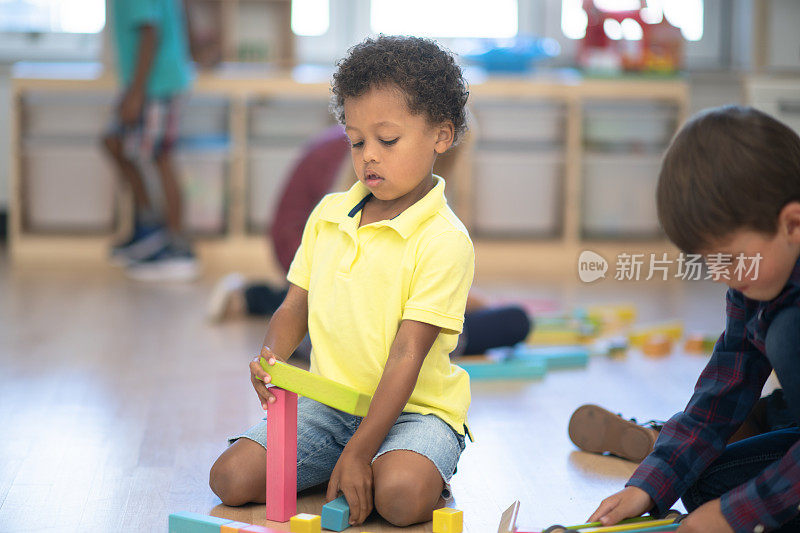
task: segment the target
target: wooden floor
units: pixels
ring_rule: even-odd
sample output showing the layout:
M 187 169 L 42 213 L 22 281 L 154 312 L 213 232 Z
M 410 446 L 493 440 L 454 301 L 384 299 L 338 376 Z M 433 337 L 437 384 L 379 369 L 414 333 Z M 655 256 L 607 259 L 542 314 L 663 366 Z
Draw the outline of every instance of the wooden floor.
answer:
M 52 265 L 11 269 L 5 257 L 0 259 L 0 531 L 127 531 L 136 532 L 165 531 L 169 512 L 188 510 L 264 525 L 264 505 L 231 508 L 221 505 L 206 484 L 210 465 L 226 445 L 226 437 L 247 427 L 261 417 L 260 407 L 249 385 L 247 364 L 263 340 L 263 324 L 256 320 L 212 326 L 204 321 L 204 307 L 214 276 L 192 285 L 149 285 L 130 282 L 112 268 L 83 268 Z M 566 435 L 567 420 L 575 407 L 590 401 L 641 419 L 665 418 L 682 408 L 706 358 L 678 353 L 656 361 L 631 352 L 625 359 L 592 358 L 587 369 L 555 372 L 538 381 L 509 383 L 474 383 L 470 420 L 477 441 L 465 450 L 453 482 L 454 506 L 464 511 L 464 530 L 469 533 L 496 532 L 501 512 L 517 498 L 522 502 L 519 525 L 534 530 L 555 523 L 578 523 L 588 516 L 603 497 L 620 488 L 635 465 L 616 458 L 596 456 L 576 451 Z M 707 283 L 643 283 L 604 281 L 584 286 L 575 281 L 542 284 L 476 282 L 479 290 L 494 297 L 547 298 L 566 306 L 582 303 L 635 301 L 642 321 L 679 317 L 686 319 L 688 328 L 721 330 L 724 287 Z M 322 493 L 301 496 L 298 511 L 320 513 Z M 397 530 L 377 517 L 362 527 L 349 530 L 378 533 Z M 410 532 L 431 532 L 430 523 L 404 529 Z M 268 524 L 287 532 L 287 524 Z

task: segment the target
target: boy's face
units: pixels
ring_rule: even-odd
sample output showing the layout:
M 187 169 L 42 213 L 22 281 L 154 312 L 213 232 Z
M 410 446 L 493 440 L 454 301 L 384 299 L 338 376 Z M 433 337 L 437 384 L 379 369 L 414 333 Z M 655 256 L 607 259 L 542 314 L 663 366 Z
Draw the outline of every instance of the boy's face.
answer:
M 785 228 L 780 228 L 774 236 L 751 230 L 742 229 L 734 231 L 725 238 L 712 243 L 707 250 L 700 251 L 708 262 L 710 256 L 716 254 L 729 254 L 733 262 L 726 268 L 729 279 L 718 279 L 730 287 L 741 292 L 747 297 L 755 300 L 766 301 L 774 299 L 786 285 L 800 253 L 800 246 L 786 233 Z M 739 273 L 735 272 L 736 260 L 740 253 L 746 258 L 752 258 L 760 254 L 761 259 L 757 271 Z
M 410 205 L 426 194 L 431 186 L 431 174 L 436 155 L 447 150 L 453 141 L 452 127 L 430 125 L 423 114 L 413 114 L 409 111 L 404 95 L 398 88 L 390 87 L 373 87 L 362 96 L 347 98 L 344 103 L 345 129 L 352 146 L 351 152 L 353 164 L 357 177 L 378 199 L 383 201 L 408 200 Z

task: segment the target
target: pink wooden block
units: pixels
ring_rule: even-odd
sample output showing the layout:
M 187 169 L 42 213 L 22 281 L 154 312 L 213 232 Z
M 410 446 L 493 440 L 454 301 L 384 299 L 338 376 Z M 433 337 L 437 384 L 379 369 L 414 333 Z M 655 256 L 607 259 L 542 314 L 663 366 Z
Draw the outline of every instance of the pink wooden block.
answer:
M 286 522 L 296 514 L 297 486 L 297 394 L 272 386 L 271 391 L 276 397 L 276 402 L 267 406 L 267 452 L 266 475 L 266 518 L 271 521 Z
M 247 527 L 239 529 L 239 533 L 285 533 L 284 531 L 280 531 L 275 529 L 257 525 L 251 525 Z

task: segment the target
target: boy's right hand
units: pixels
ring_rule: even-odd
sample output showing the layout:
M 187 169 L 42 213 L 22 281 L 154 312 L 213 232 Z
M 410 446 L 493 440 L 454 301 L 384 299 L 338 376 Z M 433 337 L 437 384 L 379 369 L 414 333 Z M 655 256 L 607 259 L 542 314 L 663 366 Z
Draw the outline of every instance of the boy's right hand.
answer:
M 613 525 L 626 518 L 635 517 L 639 516 L 650 510 L 655 504 L 649 495 L 644 491 L 637 487 L 629 486 L 622 490 L 603 500 L 595 512 L 589 517 L 588 522 L 600 521 L 605 526 Z
M 275 398 L 266 385 L 271 382 L 271 377 L 262 367 L 259 359 L 264 358 L 270 366 L 274 365 L 277 360 L 276 356 L 270 351 L 268 347 L 264 346 L 261 351 L 261 355 L 257 356 L 250 362 L 251 382 L 260 401 L 263 409 L 267 411 L 268 403 L 275 403 Z

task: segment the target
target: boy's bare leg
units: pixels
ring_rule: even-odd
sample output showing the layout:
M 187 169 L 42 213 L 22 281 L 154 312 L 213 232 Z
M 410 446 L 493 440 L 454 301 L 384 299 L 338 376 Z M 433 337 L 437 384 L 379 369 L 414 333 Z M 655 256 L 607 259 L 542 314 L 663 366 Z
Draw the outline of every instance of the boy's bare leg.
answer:
M 130 185 L 134 198 L 137 211 L 150 211 L 152 207 L 143 178 L 137 166 L 129 159 L 125 156 L 121 139 L 117 136 L 109 135 L 103 138 L 103 143 L 106 150 L 111 156 L 117 167 L 119 175 L 122 181 Z
M 223 452 L 211 468 L 209 479 L 210 488 L 222 501 L 225 505 L 237 506 L 249 503 L 265 503 L 266 483 L 266 451 L 261 445 L 247 438 L 240 438 Z
M 433 511 L 443 506 L 445 501 L 441 498 L 444 482 L 437 468 L 428 458 L 418 453 L 406 450 L 396 450 L 382 455 L 373 462 L 374 506 L 378 513 L 391 523 L 400 527 L 431 520 Z
M 183 213 L 182 194 L 170 151 L 163 151 L 156 158 L 156 165 L 162 185 L 164 196 L 166 211 L 166 219 L 169 230 L 175 235 L 182 235 L 182 217 Z

